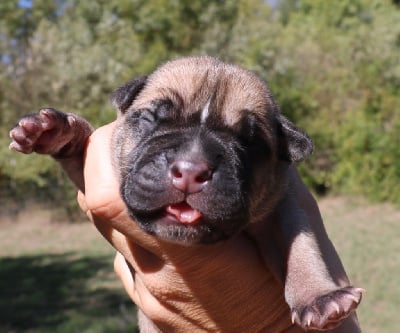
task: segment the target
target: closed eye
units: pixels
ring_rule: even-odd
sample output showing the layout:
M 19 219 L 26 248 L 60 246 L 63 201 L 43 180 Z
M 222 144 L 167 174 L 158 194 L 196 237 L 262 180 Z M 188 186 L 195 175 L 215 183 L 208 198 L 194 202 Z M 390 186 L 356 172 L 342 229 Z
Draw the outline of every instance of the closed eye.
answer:
M 154 113 L 147 109 L 141 111 L 139 117 L 139 121 L 147 122 L 148 123 L 152 123 L 156 121 Z
M 159 123 L 169 120 L 173 118 L 173 105 L 170 99 L 162 99 L 160 100 L 156 100 L 152 102 L 152 109 L 154 116 L 155 120 Z
M 139 109 L 132 113 L 130 118 L 132 121 L 134 125 L 139 131 L 140 135 L 144 135 L 148 133 L 153 130 L 156 126 L 156 124 L 155 117 L 152 111 L 148 109 Z

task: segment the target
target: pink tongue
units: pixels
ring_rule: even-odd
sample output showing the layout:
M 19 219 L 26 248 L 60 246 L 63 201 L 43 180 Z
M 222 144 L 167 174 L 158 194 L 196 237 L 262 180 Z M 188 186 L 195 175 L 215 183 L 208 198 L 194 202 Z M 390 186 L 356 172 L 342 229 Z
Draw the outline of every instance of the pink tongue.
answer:
M 185 202 L 181 203 L 167 206 L 166 208 L 166 212 L 174 216 L 179 222 L 189 224 L 195 223 L 196 221 L 202 217 L 202 214 L 198 211 L 194 209 L 189 205 Z

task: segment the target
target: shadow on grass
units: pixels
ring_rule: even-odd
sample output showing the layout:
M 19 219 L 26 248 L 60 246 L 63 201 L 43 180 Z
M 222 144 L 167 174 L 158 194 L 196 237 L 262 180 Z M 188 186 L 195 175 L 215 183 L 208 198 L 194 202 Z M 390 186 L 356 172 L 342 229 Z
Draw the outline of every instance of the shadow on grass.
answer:
M 11 258 L 0 258 L 0 332 L 7 332 L 135 332 L 135 308 L 119 288 L 107 287 L 107 278 L 112 283 L 115 278 L 110 272 L 111 268 L 111 262 L 110 257 L 84 257 L 71 254 L 47 255 L 27 256 Z

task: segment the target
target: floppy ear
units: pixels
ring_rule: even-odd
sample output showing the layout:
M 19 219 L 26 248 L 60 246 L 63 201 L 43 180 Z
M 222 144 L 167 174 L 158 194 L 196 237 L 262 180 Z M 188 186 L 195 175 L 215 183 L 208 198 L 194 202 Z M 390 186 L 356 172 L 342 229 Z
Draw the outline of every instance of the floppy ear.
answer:
M 278 117 L 279 126 L 280 158 L 287 161 L 292 162 L 299 162 L 304 159 L 308 157 L 312 152 L 314 147 L 312 142 L 308 135 L 299 129 L 283 115 L 279 114 Z
M 123 113 L 131 106 L 136 97 L 144 87 L 147 81 L 147 76 L 143 76 L 131 80 L 127 82 L 123 85 L 117 88 L 112 94 L 110 99 L 114 107 Z

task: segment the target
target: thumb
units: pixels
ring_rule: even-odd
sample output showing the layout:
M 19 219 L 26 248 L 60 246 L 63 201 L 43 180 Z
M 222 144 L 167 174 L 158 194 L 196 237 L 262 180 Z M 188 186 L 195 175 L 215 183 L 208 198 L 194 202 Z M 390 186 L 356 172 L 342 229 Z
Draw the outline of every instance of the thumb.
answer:
M 86 193 L 85 194 L 85 203 L 84 207 L 93 213 L 106 219 L 113 219 L 124 211 L 125 207 L 120 197 L 119 192 L 118 178 L 115 172 L 111 161 L 112 157 L 111 146 L 112 134 L 115 127 L 115 121 L 98 129 L 89 137 L 84 162 L 84 176 Z

